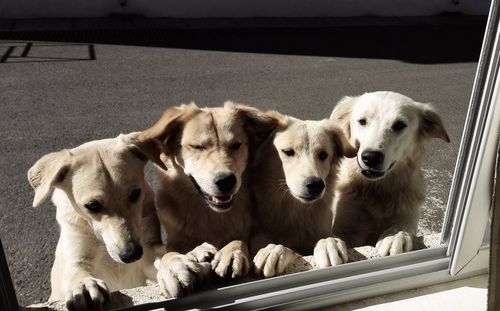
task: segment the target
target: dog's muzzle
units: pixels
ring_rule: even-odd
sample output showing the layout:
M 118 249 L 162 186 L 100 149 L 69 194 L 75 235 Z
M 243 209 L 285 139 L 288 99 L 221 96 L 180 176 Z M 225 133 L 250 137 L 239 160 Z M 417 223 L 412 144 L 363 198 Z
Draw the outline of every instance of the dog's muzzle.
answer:
M 365 167 L 367 166 L 359 162 L 359 159 L 358 161 L 358 166 L 360 167 L 362 175 L 370 179 L 378 179 L 384 177 L 385 174 L 393 167 L 396 162 L 397 161 L 392 162 L 388 169 L 386 170 L 378 170 L 370 168 Z
M 212 208 L 215 212 L 225 212 L 229 210 L 232 206 L 234 195 L 218 196 L 212 195 L 207 193 L 203 191 L 194 178 L 190 175 L 190 179 L 195 187 L 202 196 L 211 209 Z
M 139 245 L 132 242 L 129 242 L 126 246 L 121 252 L 120 250 L 119 256 L 120 260 L 125 263 L 130 263 L 138 260 L 142 257 L 143 253 L 143 248 Z

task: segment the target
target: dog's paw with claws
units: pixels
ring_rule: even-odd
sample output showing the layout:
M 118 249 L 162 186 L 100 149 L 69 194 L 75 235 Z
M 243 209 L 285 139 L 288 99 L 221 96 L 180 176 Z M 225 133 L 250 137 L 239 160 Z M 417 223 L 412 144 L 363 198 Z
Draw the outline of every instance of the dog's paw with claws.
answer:
M 409 233 L 405 231 L 399 231 L 395 233 L 394 232 L 382 234 L 377 243 L 376 246 L 377 251 L 380 256 L 396 255 L 413 250 L 413 236 Z
M 242 277 L 248 274 L 250 267 L 249 260 L 248 247 L 243 242 L 239 241 L 233 241 L 228 244 L 216 253 L 211 263 L 214 272 L 221 277 L 226 278 L 237 278 Z
M 314 258 L 316 263 L 319 268 L 322 268 L 339 265 L 343 263 L 347 263 L 348 261 L 347 247 L 344 241 L 338 238 L 328 237 L 329 238 L 322 239 L 318 241 L 314 249 Z
M 68 310 L 76 311 L 85 310 L 102 310 L 103 304 L 110 300 L 110 296 L 109 291 L 106 285 L 102 280 L 90 277 L 88 277 L 79 281 L 68 290 L 65 295 L 65 303 Z
M 194 290 L 195 285 L 210 273 L 210 263 L 199 263 L 191 256 L 175 253 L 167 253 L 162 259 L 157 274 L 157 280 L 162 294 L 167 297 L 180 297 Z
M 215 255 L 218 251 L 216 247 L 206 242 L 203 243 L 203 244 L 196 247 L 193 250 L 186 254 L 186 255 L 190 256 L 200 263 L 203 262 L 211 262 Z
M 259 275 L 263 275 L 266 277 L 271 277 L 282 274 L 285 270 L 288 265 L 300 256 L 289 248 L 280 244 L 268 244 L 267 246 L 259 250 L 254 258 L 255 271 Z

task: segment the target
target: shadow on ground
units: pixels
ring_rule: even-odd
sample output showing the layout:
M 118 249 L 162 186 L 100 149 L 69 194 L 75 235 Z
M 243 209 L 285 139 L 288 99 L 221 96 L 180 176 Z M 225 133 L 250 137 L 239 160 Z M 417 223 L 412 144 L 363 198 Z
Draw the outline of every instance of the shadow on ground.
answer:
M 292 55 L 327 56 L 378 59 L 394 59 L 406 62 L 424 64 L 466 62 L 477 62 L 485 27 L 485 20 L 480 19 L 473 23 L 467 23 L 412 25 L 384 25 L 300 28 L 284 28 L 186 29 L 103 29 L 37 32 L 0 32 L 0 40 L 45 41 L 91 43 L 203 50 Z M 0 59 L 6 59 L 6 50 Z

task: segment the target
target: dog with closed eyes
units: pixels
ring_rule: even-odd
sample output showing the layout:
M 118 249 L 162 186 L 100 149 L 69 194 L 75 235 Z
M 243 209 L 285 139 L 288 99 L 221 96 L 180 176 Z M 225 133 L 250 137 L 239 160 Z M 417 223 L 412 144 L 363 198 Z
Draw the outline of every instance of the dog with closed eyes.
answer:
M 254 149 L 272 130 L 275 121 L 256 109 L 226 101 L 223 107 L 209 108 L 199 108 L 193 103 L 167 109 L 157 123 L 141 133 L 140 139 L 146 141 L 155 141 L 164 150 L 159 154 L 152 154 L 160 161 L 164 161 L 167 170 L 159 171 L 161 185 L 156 195 L 157 209 L 160 221 L 167 234 L 167 254 L 162 258 L 158 273 L 158 281 L 163 294 L 170 297 L 176 297 L 191 291 L 197 283 L 213 270 L 219 277 L 238 278 L 247 274 L 250 266 L 248 244 L 251 226 L 251 213 L 252 205 L 248 188 L 247 167 Z
M 446 142 L 450 141 L 441 118 L 432 105 L 417 102 L 399 93 L 383 91 L 368 93 L 355 97 L 345 97 L 334 108 L 330 118 L 340 124 L 350 142 L 359 149 L 356 158 L 342 160 L 334 208 L 336 214 L 332 233 L 344 238 L 349 247 L 368 245 L 376 246 L 381 256 L 393 255 L 412 250 L 418 222 L 419 210 L 425 199 L 424 180 L 421 168 L 425 143 L 431 139 L 437 138 Z
M 331 206 L 341 158 L 356 156 L 356 151 L 348 142 L 340 128 L 332 120 L 310 121 L 301 120 L 274 112 L 269 112 L 278 124 L 273 135 L 261 146 L 252 167 L 252 188 L 255 199 L 254 228 L 251 245 L 256 272 L 267 277 L 282 274 L 286 268 L 299 254 L 303 255 L 314 254 L 315 263 L 320 267 L 334 266 L 348 261 L 347 250 L 344 242 L 331 234 L 333 216 Z
M 92 141 L 77 147 L 47 154 L 37 161 L 28 171 L 28 179 L 35 191 L 33 206 L 40 206 L 52 193 L 52 200 L 57 209 L 56 216 L 61 230 L 51 274 L 51 294 L 49 300 L 64 300 L 68 309 L 73 310 L 101 309 L 103 304 L 108 300 L 111 291 L 145 285 L 147 279 L 156 280 L 155 260 L 160 260 L 165 251 L 161 241 L 160 225 L 155 210 L 152 190 L 144 178 L 144 168 L 148 159 L 142 147 L 151 148 L 138 140 L 138 133 L 132 133 L 114 138 Z

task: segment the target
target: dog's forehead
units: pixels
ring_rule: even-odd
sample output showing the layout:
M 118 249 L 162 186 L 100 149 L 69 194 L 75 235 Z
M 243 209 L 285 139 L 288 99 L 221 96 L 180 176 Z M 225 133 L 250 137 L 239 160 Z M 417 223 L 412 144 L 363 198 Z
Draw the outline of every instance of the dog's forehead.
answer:
M 412 119 L 416 112 L 415 105 L 411 99 L 398 93 L 388 92 L 377 92 L 375 93 L 369 93 L 361 96 L 353 107 L 352 116 L 355 119 L 363 117 L 373 119 L 377 119 L 380 121 L 385 121 L 390 122 L 396 119 L 401 118 Z
M 285 129 L 278 132 L 275 137 L 276 142 L 288 144 L 292 145 L 299 145 L 303 141 L 304 141 L 307 133 L 304 121 L 298 120 L 292 120 Z
M 286 144 L 298 150 L 304 150 L 315 149 L 319 146 L 322 146 L 329 143 L 329 138 L 321 121 L 315 121 L 309 120 L 305 121 L 296 119 L 291 122 L 287 128 L 276 136 L 277 144 Z
M 239 117 L 234 109 L 222 108 L 216 107 L 218 108 L 203 108 L 201 113 L 198 114 L 185 125 L 183 139 L 189 140 L 193 139 L 204 140 L 214 139 L 231 141 L 237 136 L 244 135 L 243 120 Z
M 115 138 L 116 139 L 105 139 L 85 144 L 71 151 L 73 156 L 75 168 L 79 178 L 98 181 L 101 183 L 128 183 L 142 174 L 144 168 L 145 162 L 136 157 L 127 147 L 124 142 Z
M 310 121 L 305 121 L 308 138 L 308 140 L 312 149 L 323 147 L 325 147 L 329 145 L 331 141 L 327 131 L 325 127 L 325 123 L 322 121 L 314 121 L 308 120 Z

